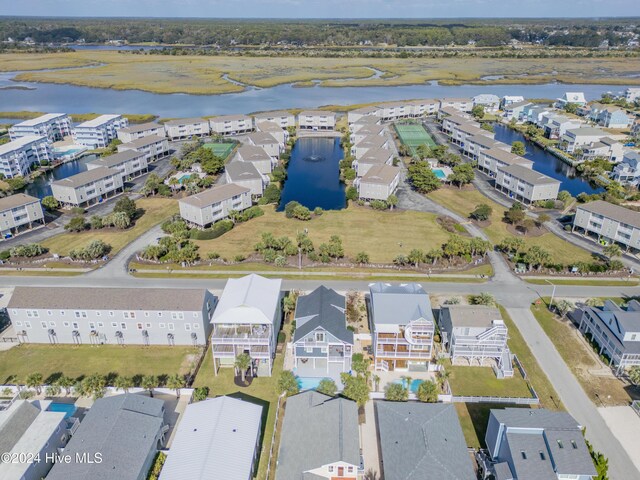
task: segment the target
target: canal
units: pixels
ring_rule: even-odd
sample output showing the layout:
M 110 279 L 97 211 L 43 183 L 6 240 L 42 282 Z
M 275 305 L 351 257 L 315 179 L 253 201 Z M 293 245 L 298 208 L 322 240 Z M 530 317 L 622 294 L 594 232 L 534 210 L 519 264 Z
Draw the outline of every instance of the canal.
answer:
M 285 205 L 291 201 L 296 201 L 312 210 L 317 207 L 327 210 L 335 210 L 346 207 L 345 186 L 340 179 L 339 164 L 343 157 L 343 152 L 338 138 L 302 138 L 297 141 L 292 150 L 287 172 L 287 176 L 282 193 L 279 210 L 283 210 Z
M 39 176 L 25 188 L 24 193 L 41 199 L 51 194 L 51 182 L 63 179 L 87 170 L 87 163 L 97 158 L 97 156 L 92 154 L 76 160 L 62 164 Z
M 573 197 L 584 192 L 588 194 L 603 192 L 602 188 L 595 187 L 586 180 L 577 176 L 578 174 L 575 168 L 565 163 L 555 156 L 527 140 L 522 134 L 511 129 L 507 126 L 501 124 L 495 123 L 495 139 L 502 142 L 510 145 L 515 141 L 520 141 L 524 143 L 526 148 L 525 158 L 532 160 L 534 163 L 534 169 L 544 174 L 561 181 L 561 185 L 560 190 L 568 190 Z

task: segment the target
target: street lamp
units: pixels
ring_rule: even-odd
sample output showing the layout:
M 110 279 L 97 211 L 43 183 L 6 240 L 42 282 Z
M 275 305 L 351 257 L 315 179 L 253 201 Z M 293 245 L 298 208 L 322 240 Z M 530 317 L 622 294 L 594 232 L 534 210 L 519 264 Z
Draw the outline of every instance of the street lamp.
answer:
M 547 279 L 545 279 L 546 282 L 553 286 L 553 289 L 551 298 L 549 306 L 549 310 L 550 309 L 552 308 L 556 290 L 556 285 L 551 282 Z

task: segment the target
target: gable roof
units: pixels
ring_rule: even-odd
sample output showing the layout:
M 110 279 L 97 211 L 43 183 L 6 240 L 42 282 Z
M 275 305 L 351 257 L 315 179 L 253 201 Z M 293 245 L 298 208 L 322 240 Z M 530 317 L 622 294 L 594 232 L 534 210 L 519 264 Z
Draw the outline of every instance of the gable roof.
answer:
M 82 172 L 72 176 L 52 182 L 52 185 L 55 185 L 65 187 L 77 188 L 96 181 L 113 176 L 117 176 L 121 177 L 121 173 L 115 169 L 100 166 L 100 167 Z
M 328 396 L 311 390 L 288 398 L 285 410 L 275 480 L 315 480 L 315 476 L 305 472 L 330 464 L 341 461 L 357 466 L 360 464 L 358 414 L 356 403 L 345 398 Z
M 0 211 L 5 211 L 14 208 L 33 203 L 40 202 L 38 198 L 22 193 L 15 193 L 17 194 L 10 195 L 6 197 L 0 198 Z
M 211 323 L 230 324 L 243 324 L 248 323 L 273 324 L 280 303 L 282 279 L 269 279 L 255 274 L 251 274 L 240 278 L 229 278 L 212 317 Z
M 507 164 L 512 164 L 533 165 L 533 162 L 523 157 L 497 147 L 492 148 L 488 149 L 481 152 L 480 155 L 485 155 L 500 161 Z
M 128 149 L 105 157 L 101 157 L 94 160 L 88 162 L 88 165 L 93 165 L 105 167 L 113 167 L 121 164 L 125 162 L 133 160 L 137 158 L 141 158 L 145 156 L 144 152 L 139 152 L 136 150 Z M 127 144 L 121 144 L 124 145 L 129 145 Z
M 401 170 L 400 167 L 391 166 L 383 163 L 372 166 L 361 179 L 361 183 L 366 183 L 386 185 L 390 185 L 399 175 Z
M 35 118 L 25 120 L 12 126 L 15 127 L 27 127 L 38 126 L 45 123 L 61 118 L 68 117 L 68 115 L 64 113 L 47 113 L 49 114 L 44 114 Z
M 539 185 L 556 184 L 562 183 L 558 180 L 543 174 L 535 170 L 526 167 L 520 164 L 514 164 L 512 165 L 498 167 L 498 170 L 506 173 L 533 186 Z
M 94 119 L 83 122 L 79 124 L 75 127 L 76 129 L 81 128 L 93 128 L 101 126 L 112 121 L 119 120 L 122 116 L 118 114 L 104 114 L 99 116 Z
M 198 117 L 194 117 L 190 118 L 182 118 L 165 121 L 164 124 L 166 126 L 178 126 L 191 125 L 195 124 L 204 123 L 209 124 L 208 120 Z
M 387 284 L 378 282 L 370 285 L 370 289 L 373 321 L 376 326 L 385 324 L 402 325 L 406 325 L 412 321 L 422 318 L 428 321 L 434 320 L 429 296 L 420 284 L 413 283 L 407 284 Z
M 278 144 L 278 140 L 274 136 L 267 132 L 258 131 L 254 133 L 247 135 L 247 139 L 253 144 L 257 146 L 261 145 L 265 145 Z
M 48 480 L 83 480 L 89 478 L 93 480 L 135 480 L 144 476 L 147 458 L 157 447 L 157 439 L 164 425 L 163 414 L 164 402 L 159 399 L 136 394 L 125 394 L 96 400 L 85 416 L 79 427 L 65 448 L 65 454 L 71 455 L 72 463 L 59 462 L 55 464 L 47 477 Z M 76 462 L 76 454 L 88 453 L 91 459 L 97 453 L 101 453 L 103 457 L 102 463 Z
M 261 147 L 253 145 L 244 145 L 238 149 L 238 157 L 242 159 L 242 161 L 248 162 L 265 161 L 271 161 L 271 156 Z
M 132 149 L 142 148 L 154 144 L 166 141 L 166 139 L 164 136 L 154 135 L 147 136 L 138 138 L 126 143 L 119 145 L 120 148 L 134 148 Z
M 222 396 L 188 405 L 178 425 L 169 454 L 161 472 L 160 480 L 201 480 L 217 478 L 228 480 L 247 480 L 251 476 L 257 442 L 261 429 L 262 407 L 257 404 L 226 396 Z
M 577 205 L 577 210 L 582 210 L 596 214 L 624 223 L 631 225 L 636 228 L 640 228 L 640 213 L 630 209 L 617 205 L 601 200 Z
M 356 148 L 381 148 L 387 143 L 387 139 L 383 136 L 377 135 L 368 135 L 361 140 L 356 144 Z
M 324 286 L 320 286 L 308 295 L 299 296 L 297 300 L 295 312 L 296 327 L 293 340 L 294 343 L 304 338 L 307 334 L 320 327 L 328 332 L 340 340 L 350 344 L 354 343 L 353 332 L 347 329 L 345 313 L 346 303 L 345 297 L 330 289 Z
M 382 148 L 371 148 L 366 151 L 357 161 L 358 164 L 384 164 L 388 162 L 393 156 L 392 151 Z
M 2 155 L 18 150 L 31 144 L 35 142 L 44 142 L 47 140 L 45 136 L 32 135 L 28 135 L 16 139 L 9 142 L 0 146 L 0 155 Z
M 252 162 L 234 161 L 225 165 L 225 171 L 232 182 L 247 180 L 253 180 L 258 179 L 262 180 L 262 176 Z
M 384 475 L 385 480 L 472 480 L 476 478 L 454 405 L 450 404 L 432 404 L 413 402 L 401 402 L 375 401 Z
M 155 129 L 161 129 L 164 127 L 158 123 L 154 122 L 147 122 L 149 123 L 144 123 L 130 126 L 125 128 L 120 129 L 120 133 L 137 133 Z
M 248 188 L 232 183 L 217 185 L 209 189 L 203 191 L 196 194 L 179 200 L 180 203 L 191 205 L 198 208 L 204 208 L 225 200 L 233 198 L 233 197 L 251 191 Z

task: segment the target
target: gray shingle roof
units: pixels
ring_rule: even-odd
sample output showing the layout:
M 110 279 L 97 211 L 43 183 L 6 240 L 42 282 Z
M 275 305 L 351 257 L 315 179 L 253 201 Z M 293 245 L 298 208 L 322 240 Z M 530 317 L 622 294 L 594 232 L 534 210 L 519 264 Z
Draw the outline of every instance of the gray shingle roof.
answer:
M 254 164 L 249 162 L 236 161 L 228 163 L 225 167 L 225 170 L 232 182 L 246 180 L 262 179 L 262 177 L 257 169 Z
M 446 323 L 446 327 L 491 327 L 494 320 L 501 320 L 502 318 L 499 310 L 494 307 L 470 305 L 446 305 L 441 307 L 440 316 L 441 322 Z M 451 331 L 451 328 L 444 328 L 448 331 Z
M 270 155 L 261 147 L 253 145 L 244 145 L 239 148 L 237 153 L 242 159 L 242 161 L 250 162 L 257 161 L 271 161 Z
M 387 139 L 383 136 L 377 135 L 370 135 L 365 137 L 358 143 L 356 145 L 357 148 L 382 148 L 387 143 Z
M 149 123 L 144 123 L 130 126 L 119 130 L 124 133 L 136 133 L 143 132 L 148 130 L 157 129 L 163 129 L 162 125 L 155 122 L 147 122 Z
M 37 198 L 23 193 L 18 193 L 0 199 L 0 211 L 3 211 L 41 201 Z
M 133 148 L 135 149 L 162 142 L 166 140 L 165 136 L 151 135 L 135 139 L 129 142 L 121 144 L 121 148 Z
M 206 123 L 208 126 L 208 120 L 198 117 L 193 118 L 187 118 L 177 119 L 171 120 L 164 122 L 164 125 L 172 126 L 191 125 L 191 124 Z
M 277 144 L 278 140 L 274 136 L 267 132 L 262 132 L 258 131 L 247 136 L 250 142 L 257 146 L 266 145 Z
M 200 208 L 203 208 L 233 197 L 251 191 L 248 188 L 231 183 L 228 184 L 218 185 L 194 195 L 181 199 L 180 202 Z
M 296 325 L 293 341 L 297 342 L 309 333 L 319 327 L 322 328 L 339 339 L 349 344 L 353 345 L 354 341 L 353 332 L 346 328 L 346 321 L 345 312 L 346 304 L 345 297 L 326 287 L 320 286 L 308 295 L 299 296 L 297 300 L 295 313 Z
M 164 424 L 163 415 L 164 401 L 135 394 L 126 394 L 97 400 L 86 415 L 79 427 L 65 448 L 64 453 L 71 455 L 72 463 L 56 463 L 47 477 L 48 480 L 83 480 L 87 479 L 98 480 L 137 480 L 146 476 L 146 460 L 157 448 L 157 439 Z M 88 453 L 91 458 L 96 453 L 102 453 L 102 463 L 76 463 L 76 454 Z
M 392 156 L 392 151 L 381 148 L 373 148 L 366 151 L 364 155 L 359 159 L 357 160 L 358 164 L 383 164 L 387 163 Z
M 562 183 L 558 180 L 553 178 L 519 164 L 515 164 L 502 167 L 498 167 L 499 170 L 507 173 L 514 177 L 534 186 L 538 185 L 557 184 Z
M 102 179 L 117 175 L 122 175 L 117 170 L 105 167 L 99 167 L 94 169 L 85 171 L 63 179 L 52 182 L 52 185 L 57 185 L 65 187 L 77 188 Z
M 153 288 L 138 288 L 134 289 L 122 288 L 57 287 L 30 287 L 18 286 L 14 290 L 7 308 L 60 309 L 117 310 L 185 311 L 201 311 L 203 307 L 206 293 L 205 289 L 175 289 Z
M 95 165 L 110 168 L 108 167 L 113 167 L 134 159 L 143 157 L 144 153 L 133 150 L 125 150 L 123 151 L 106 157 L 102 157 L 88 162 L 88 165 Z
M 400 173 L 400 168 L 384 164 L 380 164 L 376 165 L 373 165 L 361 179 L 361 183 L 366 183 L 386 185 L 390 185 Z
M 531 165 L 534 163 L 532 161 L 499 148 L 492 148 L 482 152 L 481 154 L 501 161 L 508 164 L 514 164 Z
M 406 325 L 412 321 L 422 318 L 432 321 L 434 320 L 431 305 L 430 298 L 421 285 L 415 283 L 398 285 L 381 283 L 370 284 L 371 301 L 373 309 L 372 315 L 374 324 L 387 324 Z
M 476 478 L 454 405 L 450 404 L 431 404 L 412 402 L 375 401 L 384 476 L 385 480 L 472 480 Z
M 577 207 L 578 210 L 582 210 L 601 215 L 608 218 L 631 225 L 637 228 L 640 228 L 640 213 L 621 206 L 617 205 L 601 200 L 596 201 L 583 204 L 579 204 Z
M 10 452 L 27 430 L 39 414 L 40 410 L 36 407 L 25 400 L 19 400 L 5 410 L 0 412 L 0 453 Z
M 313 478 L 302 474 L 325 465 L 341 461 L 358 466 L 360 461 L 358 415 L 356 402 L 343 398 L 332 397 L 311 390 L 288 398 L 286 404 L 276 471 L 276 480 L 305 480 Z

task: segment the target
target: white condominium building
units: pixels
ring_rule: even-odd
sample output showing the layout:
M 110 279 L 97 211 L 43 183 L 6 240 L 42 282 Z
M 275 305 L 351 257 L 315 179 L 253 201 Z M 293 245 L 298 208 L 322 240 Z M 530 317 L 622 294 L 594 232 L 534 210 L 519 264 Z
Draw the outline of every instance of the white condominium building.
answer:
M 108 146 L 111 141 L 117 138 L 117 133 L 119 129 L 128 127 L 128 120 L 121 115 L 109 115 L 102 115 L 92 120 L 84 122 L 76 126 L 73 131 L 73 137 L 75 143 L 87 146 L 91 148 L 104 148 Z
M 24 176 L 30 173 L 32 164 L 39 164 L 42 160 L 51 161 L 53 158 L 49 140 L 43 136 L 25 136 L 0 146 L 0 173 L 7 178 L 12 178 L 20 176 Z
M 137 139 L 149 136 L 165 136 L 164 126 L 154 122 L 149 122 L 120 129 L 117 133 L 118 138 L 124 143 L 130 142 Z
M 39 199 L 22 193 L 19 193 L 0 199 L 0 233 L 3 239 L 14 235 L 24 228 L 31 228 L 36 224 L 44 225 L 45 221 L 43 211 Z
M 65 137 L 71 135 L 72 131 L 71 126 L 71 121 L 68 115 L 63 113 L 53 113 L 47 114 L 15 124 L 9 130 L 9 134 L 12 141 L 22 137 L 29 136 L 44 136 L 51 142 L 60 141 Z
M 187 118 L 183 119 L 178 119 L 169 121 L 164 123 L 167 136 L 172 140 L 179 139 L 187 139 L 196 136 L 204 136 L 209 135 L 210 131 L 209 121 L 202 118 Z

